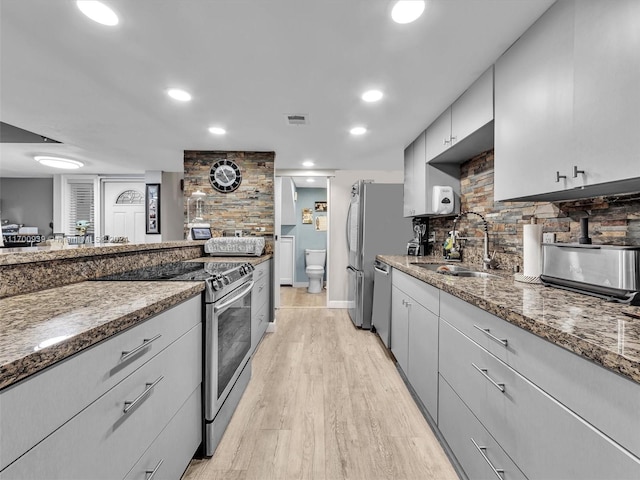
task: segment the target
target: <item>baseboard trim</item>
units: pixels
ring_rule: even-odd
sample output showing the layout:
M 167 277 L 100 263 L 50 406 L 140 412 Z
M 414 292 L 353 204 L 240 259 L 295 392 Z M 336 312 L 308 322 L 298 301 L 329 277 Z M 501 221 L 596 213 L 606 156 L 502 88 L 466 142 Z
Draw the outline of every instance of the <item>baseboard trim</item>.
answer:
M 326 308 L 345 309 L 352 307 L 353 302 L 347 301 L 329 301 Z
M 308 288 L 309 284 L 308 280 L 307 282 L 294 282 L 293 287 L 296 288 L 300 288 L 305 287 L 303 288 Z
M 277 331 L 276 318 L 274 317 L 273 321 L 268 323 L 266 330 L 266 333 L 274 333 Z

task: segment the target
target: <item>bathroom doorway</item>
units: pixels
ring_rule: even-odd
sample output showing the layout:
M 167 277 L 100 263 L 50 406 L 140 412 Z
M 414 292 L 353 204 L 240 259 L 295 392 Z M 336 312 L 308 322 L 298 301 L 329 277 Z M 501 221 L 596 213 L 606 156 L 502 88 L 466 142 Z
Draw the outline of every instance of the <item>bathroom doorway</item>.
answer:
M 276 230 L 277 234 L 274 283 L 277 288 L 275 303 L 277 308 L 314 307 L 327 307 L 327 280 L 330 266 L 329 235 L 329 223 L 330 207 L 329 203 L 330 177 L 313 172 L 297 172 L 293 174 L 281 175 L 276 172 L 276 190 L 278 190 L 276 210 Z M 308 293 L 309 279 L 307 273 L 306 256 L 305 250 L 323 250 L 327 254 L 323 265 L 324 271 L 321 281 L 322 287 L 318 293 Z

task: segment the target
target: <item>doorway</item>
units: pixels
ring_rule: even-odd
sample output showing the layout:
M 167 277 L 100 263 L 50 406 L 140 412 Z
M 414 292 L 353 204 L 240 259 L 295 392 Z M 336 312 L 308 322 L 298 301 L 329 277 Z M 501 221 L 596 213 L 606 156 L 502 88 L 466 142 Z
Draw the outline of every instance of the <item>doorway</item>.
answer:
M 312 172 L 297 172 L 290 174 L 276 176 L 276 234 L 277 232 L 274 285 L 281 287 L 276 289 L 275 306 L 284 308 L 301 307 L 327 307 L 327 290 L 329 286 L 326 281 L 330 267 L 330 242 L 329 219 L 330 177 Z M 305 249 L 325 251 L 323 287 L 320 292 L 311 294 L 306 291 L 310 281 L 306 273 Z
M 104 179 L 103 184 L 103 225 L 102 232 L 111 238 L 120 237 L 127 237 L 130 243 L 144 243 L 146 234 L 145 225 L 145 200 L 144 196 L 145 186 L 144 181 L 134 180 L 124 180 L 112 181 Z

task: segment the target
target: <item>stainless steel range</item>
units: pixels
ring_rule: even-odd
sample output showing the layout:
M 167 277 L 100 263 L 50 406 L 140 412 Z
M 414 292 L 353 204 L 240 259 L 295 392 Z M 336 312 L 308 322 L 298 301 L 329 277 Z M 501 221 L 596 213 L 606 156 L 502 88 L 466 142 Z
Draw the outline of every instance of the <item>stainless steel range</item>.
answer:
M 255 267 L 247 262 L 179 262 L 144 268 L 101 278 L 98 280 L 141 281 L 204 281 L 206 286 L 204 297 L 204 377 L 203 381 L 204 401 L 204 454 L 209 457 L 213 454 L 244 391 L 251 377 L 250 347 L 251 343 L 251 291 L 254 285 L 252 273 Z

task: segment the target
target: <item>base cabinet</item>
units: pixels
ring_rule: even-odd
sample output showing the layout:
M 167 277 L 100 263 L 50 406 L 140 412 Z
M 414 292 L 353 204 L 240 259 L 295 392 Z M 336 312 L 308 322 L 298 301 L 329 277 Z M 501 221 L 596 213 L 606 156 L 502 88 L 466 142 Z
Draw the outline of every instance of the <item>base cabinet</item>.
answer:
M 258 345 L 264 334 L 271 319 L 271 286 L 272 282 L 271 273 L 271 260 L 267 260 L 257 266 L 253 273 L 253 277 L 255 284 L 252 291 L 251 334 L 252 339 L 251 344 L 252 353 Z
M 394 269 L 392 273 L 392 295 L 391 350 L 413 388 L 431 416 L 435 419 L 437 415 L 438 353 L 438 297 L 439 293 L 437 289 Z
M 82 378 L 87 364 L 94 368 L 94 383 L 101 383 L 107 375 L 125 367 L 111 367 L 112 353 L 123 359 L 121 341 L 128 345 L 149 327 L 153 331 L 174 332 L 173 338 L 158 351 L 153 343 L 148 347 L 154 355 L 141 348 L 136 356 L 140 364 L 103 393 L 96 389 L 93 399 L 84 404 L 62 424 L 31 445 L 25 452 L 0 472 L 0 479 L 108 479 L 125 478 L 136 464 L 146 458 L 151 463 L 165 462 L 165 472 L 178 471 L 178 476 L 184 471 L 202 439 L 202 417 L 200 388 L 202 380 L 202 300 L 198 296 L 156 316 L 61 363 L 2 392 L 2 416 L 5 420 L 19 416 L 21 409 L 17 407 L 20 396 L 28 395 L 23 403 L 27 403 L 32 392 L 30 382 L 43 382 L 39 397 L 47 399 L 48 391 L 61 381 L 69 382 L 67 393 L 55 400 L 74 404 L 76 392 L 85 390 L 89 383 Z M 2 431 L 3 440 L 11 444 L 11 437 L 22 438 L 22 430 L 29 429 L 24 424 L 18 429 Z M 180 445 L 160 449 L 162 444 L 175 442 L 174 436 L 180 439 Z M 94 357 L 95 351 L 104 356 L 101 365 Z M 40 406 L 46 415 L 49 408 L 45 402 Z M 169 474 L 159 474 L 156 478 L 171 478 Z M 64 376 L 59 375 L 58 368 L 63 368 Z M 181 332 L 176 331 L 176 325 L 183 327 Z

